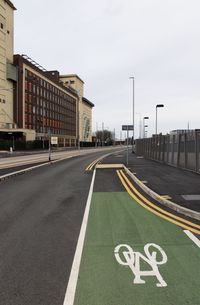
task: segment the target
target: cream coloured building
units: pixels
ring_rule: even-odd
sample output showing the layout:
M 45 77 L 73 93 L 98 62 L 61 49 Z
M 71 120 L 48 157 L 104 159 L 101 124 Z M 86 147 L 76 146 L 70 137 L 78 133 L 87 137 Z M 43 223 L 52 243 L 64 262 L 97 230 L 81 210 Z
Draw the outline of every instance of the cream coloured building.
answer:
M 69 87 L 73 87 L 71 88 L 75 89 L 78 94 L 79 98 L 79 110 L 78 108 L 79 117 L 77 129 L 79 130 L 79 140 L 85 142 L 91 142 L 92 140 L 92 109 L 94 106 L 94 104 L 84 97 L 84 83 L 83 81 L 78 75 L 74 74 L 70 74 L 68 75 L 62 75 L 60 76 L 60 80 L 62 81 L 64 86 Z
M 0 129 L 7 129 L 14 128 L 13 113 L 13 82 L 16 81 L 16 72 L 15 67 L 11 64 L 13 64 L 13 57 L 14 25 L 13 26 L 14 12 L 15 8 L 11 1 L 7 0 L 0 0 Z

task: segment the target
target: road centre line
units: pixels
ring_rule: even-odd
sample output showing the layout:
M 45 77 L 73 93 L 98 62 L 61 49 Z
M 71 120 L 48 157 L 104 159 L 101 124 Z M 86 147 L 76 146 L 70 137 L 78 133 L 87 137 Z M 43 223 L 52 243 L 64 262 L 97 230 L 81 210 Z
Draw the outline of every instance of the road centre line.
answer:
M 80 265 L 83 248 L 85 237 L 88 220 L 93 191 L 96 172 L 96 168 L 93 173 L 92 179 L 88 196 L 84 215 L 82 223 L 78 241 L 76 249 L 69 279 L 67 288 L 63 305 L 73 305 L 74 301 L 77 283 Z
M 89 171 L 93 169 L 93 167 L 105 158 L 111 155 L 115 155 L 115 154 L 123 151 L 126 149 L 121 149 L 123 150 L 120 150 L 116 152 L 115 151 L 102 156 L 97 159 L 93 161 L 86 167 L 85 171 Z
M 146 209 L 148 210 L 154 214 L 176 225 L 191 231 L 197 234 L 200 234 L 200 230 L 195 229 L 186 225 L 171 218 L 166 216 L 152 208 L 143 203 L 138 197 L 134 195 L 128 186 L 126 181 L 125 180 L 122 176 L 120 172 L 121 171 L 117 171 L 118 176 L 123 185 L 130 196 L 137 202 Z M 190 223 L 194 226 L 197 224 L 195 224 Z M 181 220 L 182 222 L 184 221 L 182 220 Z M 175 216 L 174 214 L 173 216 Z
M 193 233 L 188 230 L 184 230 L 185 234 L 200 248 L 200 241 Z
M 100 162 L 98 161 L 102 159 L 100 158 L 99 158 L 95 160 L 90 163 L 85 170 L 88 171 L 88 170 L 92 170 L 93 166 L 97 163 Z
M 173 218 L 189 225 L 194 227 L 198 229 L 200 229 L 200 225 L 193 223 L 192 222 L 175 215 L 157 206 L 151 202 L 138 191 L 129 180 L 121 170 L 120 172 L 130 187 L 138 197 L 148 204 L 148 205 L 162 213 Z

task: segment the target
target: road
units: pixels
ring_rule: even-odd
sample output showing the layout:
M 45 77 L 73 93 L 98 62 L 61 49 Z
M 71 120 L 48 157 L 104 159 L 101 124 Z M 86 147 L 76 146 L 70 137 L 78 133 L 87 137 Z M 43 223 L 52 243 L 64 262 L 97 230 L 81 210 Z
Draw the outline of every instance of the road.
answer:
M 135 189 L 135 185 L 120 164 L 125 154 L 118 152 L 102 161 L 102 167 L 94 171 L 95 161 L 105 153 L 100 151 L 89 155 L 85 155 L 60 161 L 49 166 L 38 168 L 23 175 L 17 176 L 1 182 L 0 203 L 1 208 L 0 219 L 0 286 L 0 305 L 144 305 L 200 305 L 199 285 L 200 279 L 200 225 L 199 221 L 194 220 L 164 208 L 142 192 L 139 188 Z
M 72 158 L 58 162 L 49 166 L 36 169 L 23 175 L 17 176 L 1 182 L 0 187 L 0 205 L 1 209 L 0 218 L 0 291 L 0 304 L 5 305 L 59 305 L 63 303 L 66 288 L 82 220 L 91 180 L 91 172 L 85 172 L 85 168 L 94 160 L 106 153 L 101 151 L 91 154 Z
M 30 154 L 17 156 L 0 158 L 0 170 L 3 169 L 17 167 L 23 166 L 29 164 L 36 164 L 49 161 L 49 153 L 47 152 L 45 152 L 34 154 L 28 155 Z M 113 150 L 113 147 L 106 147 L 102 148 L 93 148 L 89 149 L 73 150 L 59 151 L 55 151 L 51 153 L 51 161 L 61 159 L 65 159 L 77 156 L 88 154 L 105 151 L 106 152 Z

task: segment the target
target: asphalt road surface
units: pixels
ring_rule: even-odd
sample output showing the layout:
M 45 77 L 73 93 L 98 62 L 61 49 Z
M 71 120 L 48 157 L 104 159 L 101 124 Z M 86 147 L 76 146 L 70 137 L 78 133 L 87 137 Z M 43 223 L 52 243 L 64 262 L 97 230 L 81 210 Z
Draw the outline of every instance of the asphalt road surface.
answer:
M 62 305 L 64 298 L 82 220 L 91 181 L 91 172 L 85 172 L 85 168 L 94 160 L 106 152 L 98 152 L 93 154 L 81 156 L 62 161 L 43 168 L 39 168 L 20 176 L 13 177 L 0 183 L 0 288 L 0 305 Z
M 112 168 L 101 168 L 93 171 L 94 160 L 105 154 L 105 150 L 92 154 L 75 157 L 16 176 L 0 183 L 0 300 L 0 305 L 170 305 L 200 305 L 199 285 L 200 279 L 200 239 L 200 223 L 173 213 L 158 206 L 148 197 L 137 189 L 122 168 L 116 168 L 111 163 L 121 163 L 125 155 L 118 151 L 114 156 L 104 160 L 105 165 Z

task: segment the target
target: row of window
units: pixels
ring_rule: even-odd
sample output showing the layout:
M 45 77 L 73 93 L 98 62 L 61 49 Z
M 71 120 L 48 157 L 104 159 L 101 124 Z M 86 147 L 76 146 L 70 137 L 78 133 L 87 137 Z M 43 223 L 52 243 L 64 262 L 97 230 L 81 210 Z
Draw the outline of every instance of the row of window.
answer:
M 38 95 L 40 95 L 44 97 L 51 98 L 53 96 L 62 98 L 71 102 L 73 102 L 75 101 L 74 98 L 73 98 L 60 90 L 59 90 L 55 87 L 51 87 L 54 89 L 46 89 L 44 88 L 40 85 L 32 83 L 31 81 L 25 80 L 25 90 L 35 94 Z
M 71 117 L 75 117 L 76 114 L 75 111 L 74 111 L 70 109 L 57 107 L 54 105 L 51 106 L 53 107 L 45 107 L 38 105 L 35 106 L 35 105 L 26 102 L 25 105 L 25 112 L 27 112 L 35 114 L 40 114 L 43 116 L 45 116 L 50 117 L 55 115 L 56 116 Z
M 62 130 L 54 128 L 51 125 L 51 130 L 52 134 L 65 135 L 75 136 L 75 135 L 74 131 L 73 131 L 69 129 L 62 129 Z M 27 124 L 29 123 L 25 124 L 25 128 L 28 129 L 32 129 L 36 130 L 37 133 L 48 133 L 49 129 L 49 127 L 42 127 L 44 126 L 37 127 L 37 126 L 33 124 Z
M 39 126 L 51 126 L 57 128 L 67 128 L 72 131 L 75 125 L 73 120 L 71 119 L 70 119 L 67 121 L 63 121 L 52 119 L 44 118 L 36 116 L 31 115 L 29 114 L 25 114 L 25 123 L 38 125 Z
M 57 88 L 43 79 L 26 69 L 25 70 L 25 123 L 25 127 L 29 129 L 35 129 L 36 132 L 47 133 L 49 128 L 51 128 L 52 132 L 56 134 L 76 136 L 76 100 L 72 97 Z
M 27 103 L 31 103 L 36 106 L 40 106 L 45 108 L 51 109 L 54 111 L 62 112 L 66 110 L 64 109 L 70 110 L 75 112 L 76 110 L 76 105 L 67 101 L 60 100 L 59 103 L 56 103 L 52 101 L 45 99 L 44 99 L 40 97 L 36 97 L 30 94 L 26 93 L 25 94 L 25 102 Z
M 62 90 L 58 89 L 58 88 L 47 81 L 41 78 L 35 74 L 30 71 L 26 69 L 25 70 L 25 80 L 30 82 L 33 86 L 39 86 L 53 92 L 54 93 L 61 96 L 65 95 L 65 94 Z M 68 81 L 70 82 L 65 82 L 67 83 L 74 84 L 74 81 L 72 80 Z M 31 91 L 31 88 L 30 89 Z
M 31 81 L 25 80 L 25 90 L 31 92 L 29 93 L 34 93 L 34 94 L 42 96 L 46 98 L 59 97 L 70 102 L 75 102 L 75 99 L 60 90 L 59 90 L 55 87 L 51 87 L 55 90 L 50 89 L 46 89 L 41 86 L 37 84 L 32 83 Z

